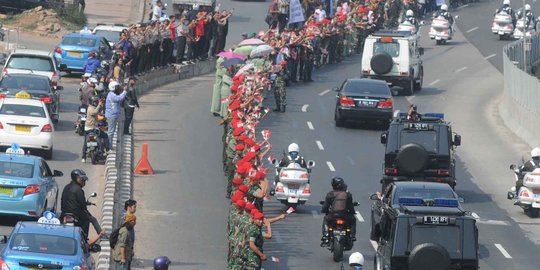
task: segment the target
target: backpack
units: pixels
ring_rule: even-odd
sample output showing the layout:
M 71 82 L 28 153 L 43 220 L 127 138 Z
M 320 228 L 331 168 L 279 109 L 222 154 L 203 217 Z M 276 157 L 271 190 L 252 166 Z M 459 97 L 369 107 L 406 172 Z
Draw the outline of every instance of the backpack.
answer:
M 331 208 L 334 213 L 345 213 L 347 210 L 347 199 L 348 195 L 346 191 L 334 191 L 334 200 L 333 200 Z
M 121 227 L 114 229 L 110 235 L 109 238 L 109 239 L 110 246 L 113 250 L 116 245 L 117 241 L 118 241 L 119 233 L 120 229 L 124 226 L 121 226 Z

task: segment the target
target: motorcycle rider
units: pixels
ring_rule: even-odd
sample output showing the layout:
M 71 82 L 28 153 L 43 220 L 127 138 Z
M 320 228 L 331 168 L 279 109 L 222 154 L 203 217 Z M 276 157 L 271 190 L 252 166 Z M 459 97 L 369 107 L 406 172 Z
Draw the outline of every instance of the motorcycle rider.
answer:
M 364 269 L 362 267 L 364 263 L 364 256 L 359 252 L 355 252 L 351 254 L 349 258 L 349 265 L 351 270 L 360 270 Z
M 81 104 L 82 107 L 87 108 L 89 104 L 89 99 L 93 96 L 94 96 L 96 91 L 95 88 L 98 82 L 96 78 L 92 77 L 91 77 L 87 79 L 86 84 L 83 85 L 80 90 L 79 97 Z
M 516 194 L 519 194 L 519 190 L 523 185 L 523 177 L 527 172 L 531 172 L 538 168 L 540 168 L 540 148 L 538 147 L 533 148 L 530 153 L 531 155 L 531 160 L 527 161 L 523 165 L 519 167 L 519 171 L 521 175 L 517 181 L 516 182 Z
M 298 144 L 294 143 L 291 143 L 288 147 L 288 155 L 284 155 L 278 166 L 280 168 L 287 167 L 289 164 L 294 162 L 299 164 L 303 168 L 307 168 L 307 164 L 304 158 L 301 156 L 299 154 L 300 149 Z
M 97 133 L 99 138 L 98 143 L 104 143 L 103 147 L 108 151 L 110 150 L 109 140 L 106 132 L 98 131 L 98 117 L 100 113 L 103 109 L 103 102 L 98 96 L 94 96 L 90 98 L 90 101 L 87 110 L 85 129 L 85 134 L 83 143 L 82 154 L 82 158 L 81 162 L 85 164 L 85 160 L 87 151 L 87 147 L 86 143 L 87 141 L 87 137 L 92 130 Z
M 536 29 L 536 19 L 531 10 L 531 6 L 528 4 L 526 4 L 524 8 L 525 9 L 525 13 L 522 15 L 524 16 L 526 20 L 526 24 L 525 28 L 526 30 L 530 28 L 528 27 L 532 27 L 535 31 Z
M 450 31 L 453 31 L 453 27 L 454 23 L 453 17 L 448 11 L 448 6 L 445 4 L 443 4 L 435 17 L 441 16 L 445 18 L 449 23 L 450 27 L 449 26 Z
M 421 117 L 417 110 L 417 106 L 413 104 L 412 103 L 409 107 L 407 114 L 407 120 L 415 122 L 420 121 Z
M 403 22 L 407 22 L 415 26 L 415 28 L 418 28 L 418 21 L 416 19 L 414 15 L 414 12 L 410 9 L 406 11 L 405 17 Z
M 98 235 L 101 234 L 102 230 L 96 218 L 91 215 L 87 209 L 87 202 L 83 188 L 88 180 L 86 173 L 80 169 L 74 169 L 71 173 L 71 181 L 63 190 L 61 200 L 61 221 L 69 213 L 73 214 L 78 222 L 74 224 L 80 227 L 88 238 L 89 232 L 89 225 L 91 222 Z
M 515 29 L 516 21 L 515 15 L 513 10 L 510 6 L 510 0 L 504 0 L 503 3 L 502 7 L 496 10 L 496 13 L 500 13 L 504 12 L 512 17 L 512 22 Z
M 100 60 L 96 58 L 96 54 L 95 52 L 91 52 L 88 54 L 88 58 L 85 62 L 83 68 L 83 73 L 92 73 L 96 71 L 99 66 L 100 68 Z
M 326 214 L 323 220 L 323 224 L 322 229 L 323 235 L 321 239 L 323 245 L 328 244 L 328 222 L 338 218 L 342 218 L 346 220 L 347 224 L 350 224 L 351 228 L 351 240 L 356 242 L 356 224 L 355 213 L 352 195 L 351 193 L 347 191 L 347 186 L 342 178 L 337 176 L 331 179 L 331 183 L 333 190 L 327 193 L 321 212 Z
M 169 258 L 166 256 L 160 256 L 155 258 L 153 264 L 154 270 L 168 270 L 171 262 Z

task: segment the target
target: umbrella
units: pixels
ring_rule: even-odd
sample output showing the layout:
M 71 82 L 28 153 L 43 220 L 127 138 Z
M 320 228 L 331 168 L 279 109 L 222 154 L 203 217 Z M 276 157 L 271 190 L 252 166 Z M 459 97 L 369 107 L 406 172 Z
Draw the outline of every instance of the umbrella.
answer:
M 239 53 L 247 56 L 250 55 L 251 51 L 256 47 L 254 46 L 241 46 L 243 47 L 239 47 L 233 51 L 236 53 Z
M 252 58 L 260 57 L 263 56 L 268 55 L 274 51 L 274 48 L 268 45 L 262 45 L 257 47 L 251 51 L 250 56 Z
M 235 58 L 239 59 L 244 60 L 247 58 L 246 55 L 240 54 L 241 53 L 229 52 L 220 52 L 220 53 L 216 55 L 222 57 L 229 59 Z
M 259 39 L 255 38 L 250 38 L 252 39 L 246 39 L 239 43 L 239 46 L 254 45 L 261 45 L 266 44 L 265 42 Z
M 252 63 L 248 63 L 250 64 L 245 65 L 240 69 L 238 71 L 235 75 L 235 76 L 239 75 L 243 73 L 251 68 L 255 67 L 254 66 Z
M 236 58 L 233 58 L 225 60 L 222 64 L 224 67 L 229 68 L 232 66 L 245 63 L 245 61 L 241 59 Z

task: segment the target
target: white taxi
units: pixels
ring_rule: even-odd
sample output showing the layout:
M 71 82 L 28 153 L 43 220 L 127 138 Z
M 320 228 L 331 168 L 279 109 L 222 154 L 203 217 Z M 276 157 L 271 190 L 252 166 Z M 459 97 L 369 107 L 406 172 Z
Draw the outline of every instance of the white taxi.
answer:
M 15 97 L 4 97 L 0 94 L 0 147 L 8 147 L 14 143 L 19 144 L 22 148 L 43 151 L 45 159 L 51 159 L 53 152 L 53 142 L 54 126 L 48 112 L 46 105 L 43 101 L 36 99 L 32 99 L 31 95 L 24 91 L 20 91 Z

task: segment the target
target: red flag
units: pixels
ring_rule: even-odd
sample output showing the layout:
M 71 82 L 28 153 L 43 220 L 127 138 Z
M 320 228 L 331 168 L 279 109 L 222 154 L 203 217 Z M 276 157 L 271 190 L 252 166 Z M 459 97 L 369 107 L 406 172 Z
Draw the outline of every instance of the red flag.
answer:
M 269 129 L 265 129 L 261 131 L 261 133 L 263 137 L 264 140 L 266 141 L 270 139 L 272 133 Z
M 293 207 L 289 207 L 289 209 L 285 212 L 288 214 L 290 214 L 296 211 L 295 210 Z
M 274 262 L 279 263 L 280 261 L 281 260 L 277 257 L 273 257 L 272 255 L 271 259 L 273 263 Z

